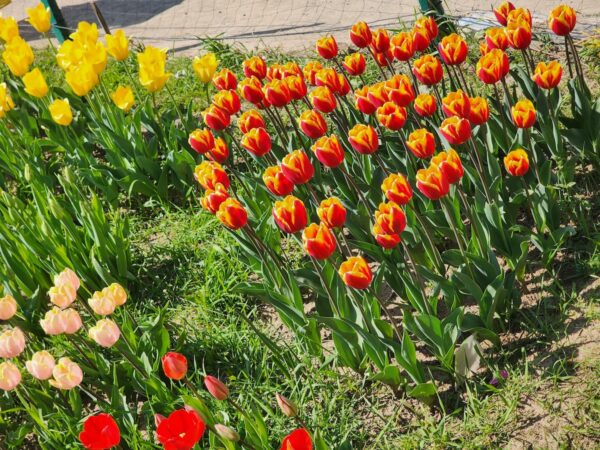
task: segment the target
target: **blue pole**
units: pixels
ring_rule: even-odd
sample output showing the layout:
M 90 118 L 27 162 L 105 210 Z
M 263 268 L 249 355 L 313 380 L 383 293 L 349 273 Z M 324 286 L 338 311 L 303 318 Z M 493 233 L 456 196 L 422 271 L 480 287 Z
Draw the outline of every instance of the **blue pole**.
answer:
M 69 37 L 69 31 L 65 20 L 60 9 L 55 0 L 40 0 L 46 7 L 50 9 L 51 16 L 53 25 L 52 28 L 55 36 L 59 43 L 61 43 Z

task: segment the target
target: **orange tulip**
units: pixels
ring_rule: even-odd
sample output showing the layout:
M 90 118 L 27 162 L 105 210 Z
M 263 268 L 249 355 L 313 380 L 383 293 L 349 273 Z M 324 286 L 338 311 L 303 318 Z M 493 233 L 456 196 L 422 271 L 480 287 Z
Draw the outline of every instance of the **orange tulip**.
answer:
M 507 18 L 507 27 L 511 21 L 518 22 L 523 21 L 528 24 L 530 29 L 532 28 L 532 16 L 530 10 L 525 8 L 516 8 L 508 13 Z
M 344 151 L 336 135 L 332 135 L 328 137 L 324 136 L 317 140 L 311 148 L 320 163 L 327 167 L 332 168 L 338 167 L 343 162 L 345 155 Z
M 369 125 L 357 124 L 349 131 L 348 136 L 349 142 L 355 151 L 362 154 L 371 154 L 377 151 L 379 144 L 378 135 L 375 129 Z
M 414 27 L 411 34 L 413 45 L 414 52 L 421 52 L 428 48 L 430 44 L 431 40 L 429 34 L 427 30 L 423 28 Z
M 316 86 L 316 74 L 323 68 L 322 64 L 318 61 L 310 61 L 304 66 L 303 70 L 303 74 L 305 78 L 312 86 Z
M 370 115 L 374 113 L 377 107 L 374 103 L 372 103 L 368 96 L 369 92 L 369 86 L 364 86 L 354 92 L 355 96 L 355 107 L 364 114 Z
M 293 191 L 294 187 L 294 183 L 284 175 L 280 167 L 278 166 L 270 166 L 264 171 L 263 176 L 263 180 L 265 184 L 269 191 L 275 195 L 280 196 L 284 196 L 288 195 Z
M 487 29 L 485 33 L 485 40 L 488 49 L 492 49 L 497 48 L 501 50 L 505 50 L 509 45 L 508 38 L 506 34 L 505 29 L 500 27 L 496 27 Z
M 415 28 L 417 28 L 426 30 L 430 40 L 435 39 L 438 35 L 439 30 L 437 24 L 432 16 L 427 16 L 419 19 L 415 22 Z
M 298 119 L 299 126 L 305 135 L 312 139 L 317 139 L 324 135 L 327 131 L 327 124 L 325 120 L 322 115 L 318 112 L 314 110 L 305 110 Z
M 402 61 L 406 61 L 410 60 L 413 56 L 415 52 L 412 36 L 410 32 L 400 32 L 392 37 L 390 42 L 391 46 L 392 53 L 395 59 Z
M 529 168 L 529 161 L 527 153 L 522 149 L 517 149 L 510 152 L 505 156 L 504 161 L 505 168 L 508 173 L 513 176 L 523 176 L 528 172 Z
M 350 92 L 351 88 L 351 87 L 347 79 L 343 74 L 339 73 L 338 74 L 339 83 L 339 88 L 337 92 L 336 93 L 341 96 L 345 96 L 346 95 Z
M 303 76 L 295 75 L 284 78 L 284 82 L 286 83 L 288 88 L 290 92 L 291 98 L 293 100 L 300 100 L 306 96 L 307 92 L 307 87 L 305 82 Z
M 220 205 L 216 215 L 220 222 L 224 224 L 227 227 L 233 230 L 237 230 L 245 226 L 248 221 L 248 216 L 246 211 L 242 204 L 236 199 L 230 197 L 223 201 Z
M 350 287 L 356 289 L 365 289 L 369 287 L 373 278 L 372 272 L 368 264 L 364 258 L 360 256 L 353 256 L 350 257 L 340 265 L 338 272 L 345 284 Z
M 222 184 L 217 184 L 214 189 L 209 189 L 205 191 L 205 195 L 201 199 L 201 203 L 203 208 L 212 214 L 216 214 L 220 206 L 229 196 L 228 192 Z
M 435 97 L 432 94 L 419 94 L 415 99 L 414 104 L 414 108 L 417 113 L 418 114 L 423 117 L 427 117 L 432 116 L 435 112 L 437 108 Z
M 534 106 L 532 102 L 528 99 L 524 99 L 519 101 L 512 107 L 511 111 L 513 120 L 515 124 L 518 128 L 529 128 L 533 126 L 536 120 L 536 111 Z
M 317 40 L 316 45 L 316 50 L 319 55 L 323 58 L 327 60 L 332 59 L 336 57 L 338 53 L 338 46 L 336 41 L 333 36 L 325 36 Z
M 443 76 L 443 70 L 440 61 L 432 55 L 428 54 L 423 56 L 415 61 L 413 67 L 413 73 L 424 85 L 434 85 L 440 82 Z
M 468 53 L 468 49 L 466 41 L 462 37 L 455 33 L 453 33 L 442 38 L 438 46 L 439 53 L 444 62 L 449 65 L 458 65 L 465 61 Z
M 270 104 L 276 107 L 283 107 L 290 103 L 291 99 L 291 94 L 287 85 L 284 81 L 276 79 L 271 79 L 263 88 L 263 92 L 265 97 Z
M 215 87 L 219 90 L 235 90 L 237 87 L 237 79 L 234 73 L 230 69 L 224 68 L 214 75 L 212 80 Z
M 437 165 L 432 164 L 427 168 L 418 170 L 416 176 L 416 184 L 421 193 L 431 200 L 436 200 L 448 194 L 450 184 Z
M 330 228 L 342 228 L 346 219 L 347 211 L 338 198 L 334 197 L 330 197 L 330 198 L 323 200 L 317 210 L 317 214 L 320 220 Z
M 244 134 L 252 129 L 257 128 L 267 128 L 263 118 L 259 112 L 255 109 L 251 109 L 243 113 L 238 119 L 237 124 L 240 131 Z
M 505 1 L 497 8 L 493 10 L 497 20 L 502 26 L 506 26 L 507 22 L 508 15 L 511 11 L 515 9 L 515 6 L 509 1 Z
M 464 170 L 459 154 L 453 149 L 449 149 L 445 151 L 440 152 L 432 158 L 431 163 L 437 165 L 449 184 L 453 184 L 459 181 L 464 174 Z
M 556 87 L 559 83 L 561 79 L 563 71 L 562 67 L 558 61 L 552 61 L 548 63 L 542 62 L 537 64 L 532 78 L 537 85 L 543 89 L 551 89 Z
M 266 73 L 266 77 L 267 81 L 276 80 L 283 80 L 284 76 L 283 71 L 284 73 L 284 67 L 280 64 L 275 63 L 270 66 L 267 67 Z
M 238 89 L 242 96 L 245 100 L 256 105 L 258 105 L 262 103 L 265 97 L 262 88 L 262 84 L 260 80 L 254 76 L 244 79 L 238 84 Z
M 406 226 L 406 217 L 399 205 L 393 202 L 389 202 L 385 203 L 381 203 L 378 209 L 375 213 L 375 222 L 380 225 L 383 231 L 388 234 L 401 234 L 404 230 Z
M 231 119 L 230 115 L 224 110 L 214 105 L 210 105 L 209 107 L 202 112 L 203 119 L 206 125 L 213 130 L 220 131 L 228 127 L 230 123 Z
M 248 78 L 255 77 L 259 80 L 262 80 L 266 75 L 267 67 L 265 61 L 259 56 L 254 56 L 244 61 L 242 65 L 244 74 Z
M 295 150 L 284 157 L 281 163 L 281 167 L 283 172 L 293 183 L 298 185 L 307 183 L 312 177 L 314 173 L 314 168 L 307 155 L 303 150 Z
M 324 68 L 317 72 L 315 80 L 317 86 L 325 86 L 329 88 L 333 92 L 338 92 L 340 89 L 340 81 L 337 72 L 332 68 Z
M 235 115 L 241 109 L 241 105 L 240 100 L 236 92 L 232 90 L 221 90 L 215 94 L 213 98 L 213 104 L 224 111 L 230 115 Z
M 209 150 L 207 155 L 209 159 L 215 161 L 219 163 L 224 163 L 229 157 L 230 152 L 226 142 L 223 138 L 219 137 L 215 139 L 215 144 L 213 148 Z
M 470 99 L 470 111 L 468 119 L 472 125 L 480 125 L 486 122 L 489 118 L 489 108 L 488 103 L 486 99 L 481 97 L 474 97 Z
M 325 113 L 329 113 L 333 111 L 337 106 L 337 102 L 332 91 L 328 87 L 324 86 L 320 86 L 315 89 L 311 92 L 309 96 L 312 104 L 315 109 L 320 112 Z
M 386 178 L 384 180 L 381 186 L 382 191 L 388 200 L 399 205 L 403 205 L 409 202 L 413 195 L 412 189 L 406 178 L 401 174 L 391 174 Z
M 254 128 L 245 133 L 242 138 L 240 143 L 243 148 L 256 157 L 262 157 L 271 150 L 272 141 L 268 132 L 263 128 Z
M 399 106 L 406 107 L 415 99 L 415 94 L 410 80 L 407 75 L 402 74 L 396 75 L 386 81 L 385 82 L 385 90 L 388 96 L 389 100 L 395 103 Z
M 276 223 L 283 232 L 292 234 L 298 232 L 307 226 L 307 214 L 306 209 L 302 201 L 294 196 L 288 195 L 281 201 L 275 202 L 272 213 Z
M 386 128 L 393 131 L 397 131 L 403 127 L 407 118 L 407 112 L 405 108 L 399 106 L 393 102 L 387 102 L 378 108 L 376 113 L 378 121 Z
M 213 148 L 215 143 L 213 133 L 208 129 L 196 129 L 189 135 L 188 142 L 191 147 L 198 153 L 203 154 L 207 152 Z
M 352 26 L 350 33 L 350 38 L 353 44 L 360 48 L 364 48 L 370 45 L 372 41 L 372 35 L 371 31 L 369 27 L 365 22 L 359 21 Z
M 376 30 L 372 33 L 371 46 L 374 52 L 381 53 L 388 51 L 390 44 L 390 40 L 388 32 L 384 28 L 380 28 Z
M 312 257 L 318 260 L 323 260 L 329 258 L 335 250 L 336 246 L 336 240 L 334 235 L 326 224 L 323 223 L 319 224 L 313 223 L 303 230 L 302 237 L 303 245 L 306 252 Z
M 521 19 L 512 20 L 510 18 L 505 29 L 505 32 L 510 46 L 515 49 L 522 50 L 528 48 L 532 39 L 532 32 L 531 27 L 525 20 Z
M 435 144 L 434 135 L 430 132 L 423 128 L 414 131 L 410 134 L 406 143 L 409 150 L 417 157 L 423 159 L 430 157 L 435 151 Z
M 298 76 L 302 77 L 303 76 L 303 72 L 299 65 L 295 62 L 291 61 L 289 61 L 280 67 L 281 75 L 282 79 L 286 78 L 290 76 Z
M 571 33 L 576 24 L 576 13 L 569 5 L 559 5 L 551 11 L 548 21 L 548 26 L 556 35 L 565 36 Z
M 507 75 L 509 70 L 509 62 L 508 57 L 505 52 L 499 49 L 493 49 L 481 57 L 478 62 L 476 68 L 477 74 L 481 81 L 487 84 L 493 84 L 499 81 Z
M 393 56 L 392 52 L 389 49 L 385 52 L 374 52 L 373 55 L 375 60 L 378 65 L 382 67 L 386 67 L 390 65 L 393 60 Z
M 385 82 L 379 82 L 369 87 L 367 95 L 370 102 L 377 107 L 379 107 L 390 100 L 389 98 L 388 91 L 386 87 Z
M 359 52 L 350 54 L 345 57 L 343 62 L 343 66 L 350 76 L 358 76 L 362 74 L 365 70 L 366 66 L 366 62 L 365 57 Z
M 230 186 L 230 181 L 227 174 L 219 163 L 211 161 L 204 161 L 195 168 L 194 173 L 195 178 L 202 187 L 206 190 L 215 190 L 218 184 L 222 184 L 228 190 Z
M 464 118 L 468 118 L 470 111 L 470 102 L 469 98 L 466 93 L 459 89 L 459 90 L 450 93 L 442 99 L 442 109 L 446 116 L 458 116 Z
M 459 145 L 467 141 L 471 136 L 471 127 L 469 122 L 467 119 L 456 116 L 452 116 L 443 121 L 439 128 L 440 132 L 451 145 Z
M 386 249 L 391 249 L 397 246 L 401 241 L 400 235 L 394 233 L 390 234 L 385 232 L 382 227 L 379 223 L 375 223 L 373 227 L 373 233 L 378 244 L 382 247 Z

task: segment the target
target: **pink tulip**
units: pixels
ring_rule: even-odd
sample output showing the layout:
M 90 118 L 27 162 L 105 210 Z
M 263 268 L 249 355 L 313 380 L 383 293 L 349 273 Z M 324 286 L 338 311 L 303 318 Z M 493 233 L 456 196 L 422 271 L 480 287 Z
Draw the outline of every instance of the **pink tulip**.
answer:
M 204 379 L 204 383 L 207 389 L 212 396 L 218 400 L 223 400 L 227 399 L 229 395 L 229 391 L 226 385 L 218 379 L 212 376 L 206 376 Z
M 77 275 L 71 269 L 67 268 L 60 273 L 54 277 L 54 283 L 56 286 L 61 285 L 68 285 L 72 287 L 76 292 L 80 286 L 80 281 Z
M 75 309 L 69 308 L 61 311 L 61 318 L 64 325 L 64 333 L 69 334 L 73 334 L 77 332 L 82 326 L 82 320 L 78 312 Z
M 40 324 L 45 333 L 49 335 L 56 335 L 60 334 L 64 332 L 64 328 L 61 314 L 62 310 L 57 307 L 55 307 L 46 312 L 44 319 L 40 320 Z
M 15 327 L 16 328 L 9 329 L 0 334 L 0 357 L 5 358 L 12 358 L 17 356 L 21 354 L 25 347 L 25 337 L 23 333 L 20 329 Z
M 108 348 L 114 345 L 118 340 L 120 336 L 120 329 L 116 323 L 109 319 L 104 319 L 98 321 L 94 327 L 90 328 L 89 333 L 90 338 L 94 340 L 97 344 L 103 347 Z
M 105 291 L 96 291 L 93 295 L 88 301 L 90 306 L 96 314 L 104 316 L 112 314 L 117 306 L 114 301 L 112 295 L 106 295 Z
M 67 357 L 59 358 L 58 365 L 57 363 L 53 370 L 53 378 L 49 380 L 50 384 L 55 387 L 60 389 L 67 390 L 71 389 L 79 385 L 83 378 L 83 374 L 81 368 Z
M 0 364 L 0 389 L 5 391 L 9 391 L 13 389 L 18 386 L 21 380 L 21 373 L 16 365 L 9 361 L 6 361 Z
M 25 362 L 27 371 L 35 378 L 41 380 L 45 380 L 49 379 L 52 375 L 53 370 L 55 366 L 55 361 L 53 356 L 49 352 L 45 351 L 39 351 L 32 355 L 31 360 Z
M 62 309 L 69 307 L 76 299 L 77 295 L 76 291 L 71 284 L 59 284 L 61 285 L 56 285 L 50 288 L 48 292 L 50 298 L 50 302 Z
M 0 298 L 0 320 L 8 320 L 12 318 L 16 314 L 17 308 L 17 304 L 14 298 L 10 295 L 6 295 L 5 297 Z
M 113 303 L 117 306 L 121 306 L 126 303 L 127 299 L 127 293 L 122 285 L 118 283 L 113 283 L 101 291 L 108 297 L 112 299 Z

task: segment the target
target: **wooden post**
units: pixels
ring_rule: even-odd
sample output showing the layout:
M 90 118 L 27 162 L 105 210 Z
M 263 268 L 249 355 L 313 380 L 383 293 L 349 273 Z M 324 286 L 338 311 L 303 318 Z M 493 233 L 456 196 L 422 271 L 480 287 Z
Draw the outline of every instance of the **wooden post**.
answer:
M 46 7 L 50 9 L 52 20 L 52 28 L 55 36 L 59 43 L 65 42 L 64 40 L 68 39 L 70 33 L 66 22 L 62 14 L 60 9 L 57 4 L 56 0 L 40 0 Z
M 107 34 L 111 34 L 110 28 L 98 6 L 96 1 L 93 1 L 90 3 L 98 20 L 103 28 L 105 33 Z

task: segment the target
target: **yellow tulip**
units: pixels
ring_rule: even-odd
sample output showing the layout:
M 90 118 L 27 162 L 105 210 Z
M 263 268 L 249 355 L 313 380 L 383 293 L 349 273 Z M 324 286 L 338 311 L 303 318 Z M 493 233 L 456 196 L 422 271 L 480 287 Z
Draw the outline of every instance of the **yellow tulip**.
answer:
M 21 77 L 27 73 L 31 64 L 34 62 L 34 55 L 30 46 L 20 37 L 16 35 L 6 46 L 2 55 L 5 63 L 14 76 Z
M 197 76 L 201 82 L 206 84 L 210 83 L 216 71 L 218 65 L 218 61 L 214 53 L 209 53 L 201 57 L 195 57 L 193 61 L 193 68 Z
M 45 7 L 41 2 L 34 8 L 27 8 L 28 20 L 35 30 L 40 33 L 46 33 L 50 30 L 51 26 L 51 18 L 50 9 Z
M 15 105 L 10 95 L 7 90 L 7 86 L 6 83 L 0 83 L 0 118 L 3 118 L 7 112 L 13 109 Z
M 126 59 L 129 54 L 129 42 L 123 30 L 117 30 L 114 34 L 110 35 L 106 35 L 106 41 L 108 53 L 114 58 L 118 61 L 122 61 Z
M 65 40 L 60 46 L 57 51 L 56 56 L 57 63 L 62 69 L 66 71 L 78 64 L 83 54 L 83 47 L 80 43 L 70 40 Z
M 94 46 L 98 39 L 98 29 L 96 24 L 91 24 L 85 21 L 83 21 L 78 23 L 78 26 L 76 31 L 70 35 L 71 39 L 80 43 L 85 46 Z
M 86 96 L 99 82 L 98 75 L 91 64 L 86 62 L 84 62 L 76 67 L 72 68 L 67 72 L 65 77 L 67 82 L 75 94 L 79 96 Z
M 6 18 L 0 17 L 0 37 L 5 43 L 9 43 L 14 38 L 19 36 L 19 30 L 18 25 L 14 17 L 8 17 Z
M 150 92 L 155 92 L 161 89 L 165 84 L 171 75 L 171 73 L 165 72 L 166 60 L 166 49 L 160 49 L 149 46 L 145 48 L 144 53 L 139 53 L 137 56 L 139 68 L 139 82 Z
M 83 61 L 90 63 L 98 75 L 102 74 L 107 64 L 108 58 L 106 48 L 102 42 L 96 42 L 95 44 L 87 47 L 83 59 Z
M 49 105 L 49 110 L 53 120 L 56 123 L 63 126 L 69 126 L 73 119 L 72 109 L 71 108 L 68 99 L 57 99 Z
M 134 96 L 132 90 L 129 86 L 119 86 L 112 94 L 111 92 L 111 97 L 116 106 L 125 112 L 128 112 L 133 106 L 135 101 Z
M 38 98 L 44 97 L 48 92 L 48 86 L 42 73 L 38 68 L 34 68 L 34 69 L 24 75 L 22 78 L 25 88 L 25 90 L 28 94 Z

